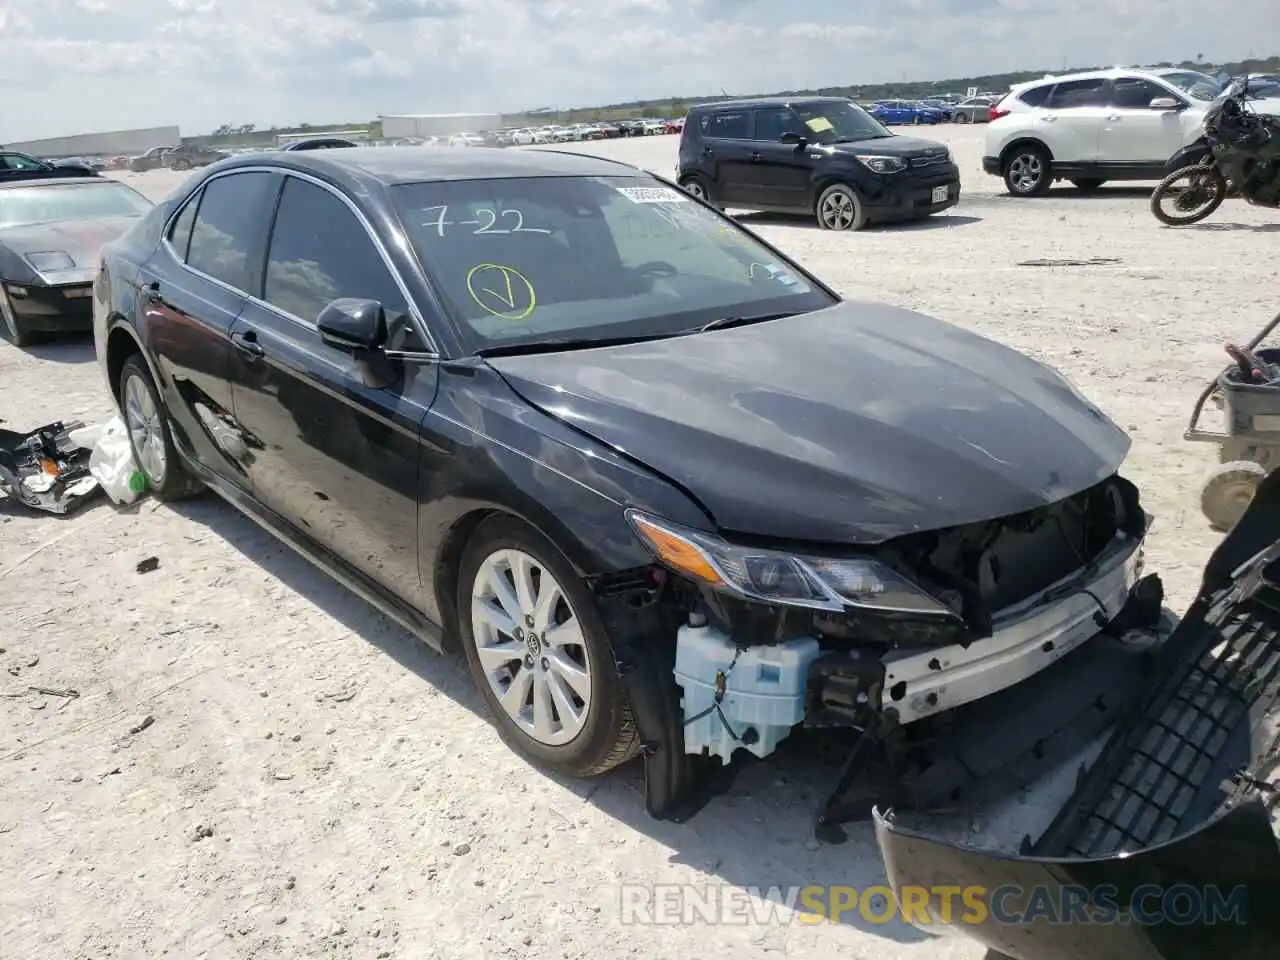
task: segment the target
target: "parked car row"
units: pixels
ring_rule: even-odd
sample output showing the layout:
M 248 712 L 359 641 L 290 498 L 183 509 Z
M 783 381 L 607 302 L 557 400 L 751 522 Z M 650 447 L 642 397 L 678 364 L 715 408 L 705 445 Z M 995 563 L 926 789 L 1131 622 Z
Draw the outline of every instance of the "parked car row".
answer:
M 915 125 L 948 122 L 966 123 L 987 122 L 991 105 L 999 99 L 998 95 L 983 95 L 963 99 L 956 102 L 942 99 L 914 100 L 884 100 L 864 105 L 864 109 L 886 125 L 897 125 L 908 124 Z

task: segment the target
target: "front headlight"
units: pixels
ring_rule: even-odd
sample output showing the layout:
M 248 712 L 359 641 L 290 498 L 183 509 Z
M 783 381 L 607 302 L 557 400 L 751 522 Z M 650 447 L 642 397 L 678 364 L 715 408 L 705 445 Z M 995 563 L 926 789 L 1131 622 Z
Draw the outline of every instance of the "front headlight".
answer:
M 872 155 L 856 155 L 856 159 L 873 171 L 882 174 L 893 174 L 906 169 L 908 165 L 907 161 L 901 157 Z
M 75 269 L 76 264 L 73 258 L 65 251 L 30 252 L 26 256 L 28 263 L 39 272 L 50 272 Z
M 632 510 L 626 516 L 635 531 L 665 566 L 705 585 L 754 601 L 838 612 L 850 607 L 873 611 L 960 620 L 958 615 L 906 578 L 881 563 L 868 558 L 819 558 L 733 544 L 716 536 L 683 528 Z

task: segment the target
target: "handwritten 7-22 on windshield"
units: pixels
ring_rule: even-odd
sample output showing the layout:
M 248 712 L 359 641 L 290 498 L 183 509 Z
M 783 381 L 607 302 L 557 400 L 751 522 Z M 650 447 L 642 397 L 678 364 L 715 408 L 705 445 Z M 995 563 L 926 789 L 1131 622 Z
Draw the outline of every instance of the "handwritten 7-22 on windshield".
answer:
M 552 230 L 524 226 L 524 218 L 520 210 L 513 208 L 497 212 L 488 208 L 479 208 L 474 211 L 477 219 L 458 221 L 447 220 L 448 204 L 422 208 L 422 213 L 427 214 L 438 211 L 437 216 L 421 224 L 425 228 L 435 227 L 438 236 L 442 238 L 446 236 L 446 227 L 457 225 L 467 225 L 474 226 L 473 234 L 495 234 L 534 233 L 551 235 Z M 508 226 L 497 227 L 500 221 Z

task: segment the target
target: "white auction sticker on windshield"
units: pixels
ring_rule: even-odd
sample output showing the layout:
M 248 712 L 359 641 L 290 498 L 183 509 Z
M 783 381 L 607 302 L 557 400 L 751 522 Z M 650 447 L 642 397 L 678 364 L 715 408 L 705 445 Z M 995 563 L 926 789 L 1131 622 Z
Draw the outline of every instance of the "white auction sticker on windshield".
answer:
M 619 187 L 617 191 L 635 203 L 667 203 L 688 202 L 689 198 L 679 191 L 669 188 Z

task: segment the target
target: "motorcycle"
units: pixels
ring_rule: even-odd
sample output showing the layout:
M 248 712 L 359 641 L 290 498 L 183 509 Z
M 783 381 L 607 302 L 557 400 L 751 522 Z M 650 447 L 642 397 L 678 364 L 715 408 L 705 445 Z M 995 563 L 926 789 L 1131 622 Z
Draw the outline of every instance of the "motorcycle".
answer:
M 1280 209 L 1280 118 L 1256 113 L 1249 106 L 1249 82 L 1246 78 L 1232 83 L 1225 92 L 1208 110 L 1202 124 L 1202 135 L 1173 155 L 1166 166 L 1173 171 L 1154 190 L 1149 204 L 1153 215 L 1165 225 L 1182 226 L 1198 222 L 1209 216 L 1229 197 L 1239 197 L 1253 205 Z

